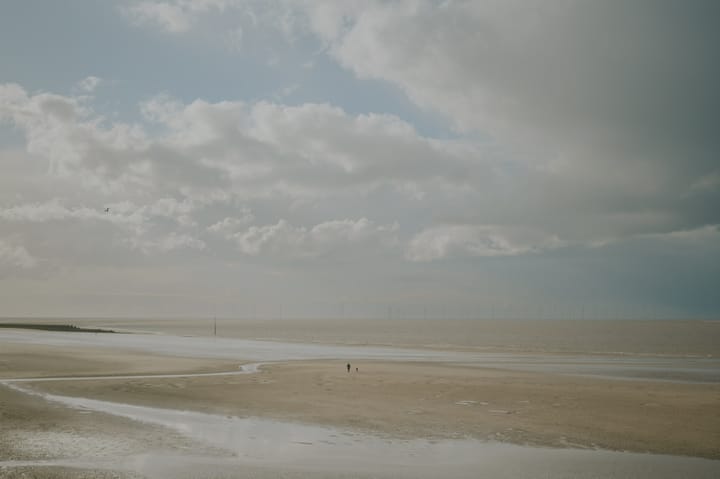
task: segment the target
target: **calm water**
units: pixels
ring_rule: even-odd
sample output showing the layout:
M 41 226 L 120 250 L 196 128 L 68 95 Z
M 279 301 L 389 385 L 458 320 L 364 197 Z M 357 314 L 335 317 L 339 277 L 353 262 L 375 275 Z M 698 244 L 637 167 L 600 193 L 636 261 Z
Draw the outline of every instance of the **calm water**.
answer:
M 632 379 L 720 383 L 720 321 L 557 320 L 315 320 L 151 319 L 63 319 L 32 320 L 157 334 L 115 334 L 55 333 L 38 331 L 0 330 L 0 339 L 70 346 L 97 346 L 127 348 L 163 354 L 259 361 L 279 361 L 297 359 L 381 359 L 455 362 L 494 368 Z
M 443 349 L 493 350 L 515 352 L 531 352 L 652 354 L 678 356 L 720 357 L 720 321 L 680 320 L 490 320 L 346 320 L 301 320 L 291 319 L 249 320 L 217 319 L 217 336 L 229 338 L 260 339 L 313 343 L 422 347 Z M 100 326 L 120 329 L 161 332 L 175 335 L 212 336 L 216 328 L 212 318 L 200 319 L 54 319 L 53 322 Z M 31 320 L 42 323 L 48 320 Z

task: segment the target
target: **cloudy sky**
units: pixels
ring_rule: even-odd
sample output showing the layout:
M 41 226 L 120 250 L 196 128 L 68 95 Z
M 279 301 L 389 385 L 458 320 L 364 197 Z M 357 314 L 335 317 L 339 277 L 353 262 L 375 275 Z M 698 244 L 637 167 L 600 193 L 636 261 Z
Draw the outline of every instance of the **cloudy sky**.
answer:
M 315 317 L 720 317 L 720 28 L 720 8 L 715 1 L 415 0 L 383 1 L 289 0 L 136 0 L 105 2 L 86 0 L 5 0 L 0 11 L 0 315 Z

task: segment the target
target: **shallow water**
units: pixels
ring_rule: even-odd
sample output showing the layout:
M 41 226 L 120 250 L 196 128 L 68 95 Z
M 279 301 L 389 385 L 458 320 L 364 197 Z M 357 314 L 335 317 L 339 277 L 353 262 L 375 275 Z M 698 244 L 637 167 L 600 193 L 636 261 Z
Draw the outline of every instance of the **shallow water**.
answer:
M 425 349 L 296 343 L 208 337 L 178 336 L 166 334 L 109 334 L 75 333 L 17 330 L 0 330 L 0 341 L 68 347 L 118 348 L 174 356 L 225 359 L 267 362 L 310 359 L 367 360 L 394 360 L 462 363 L 466 365 L 523 371 L 544 372 L 625 379 L 720 383 L 720 358 L 668 357 L 625 355 L 532 354 L 528 353 L 451 351 Z
M 219 477 L 224 474 L 236 474 L 249 468 L 258 468 L 262 472 L 252 477 L 317 477 L 319 473 L 352 477 L 424 477 L 565 478 L 713 478 L 720 476 L 720 462 L 702 459 L 593 450 L 536 448 L 471 440 L 400 440 L 376 437 L 338 429 L 254 418 L 240 418 L 193 412 L 144 407 L 82 398 L 74 398 L 35 392 L 18 385 L 7 385 L 14 389 L 74 408 L 102 412 L 172 429 L 207 445 L 227 451 L 228 457 L 212 457 L 165 454 L 133 455 L 110 461 L 90 461 L 86 459 L 51 461 L 0 462 L 0 467 L 25 465 L 115 468 L 130 470 L 154 478 L 185 477 Z M 294 475 L 289 476 L 281 471 L 292 471 Z
M 229 376 L 251 374 L 257 373 L 259 369 L 264 363 L 246 363 L 238 366 L 238 370 L 216 372 L 200 373 L 157 374 L 116 375 L 106 376 L 64 376 L 33 378 L 22 378 L 0 379 L 0 384 L 25 383 L 52 382 L 67 381 L 117 380 L 130 379 L 168 379 L 179 378 L 208 377 Z
M 585 354 L 594 353 L 660 355 L 671 356 L 720 357 L 720 321 L 678 320 L 570 320 L 544 319 L 526 320 L 504 319 L 500 320 L 478 319 L 467 320 L 447 319 L 356 319 L 219 319 L 215 322 L 211 319 L 117 319 L 72 319 L 56 320 L 62 324 L 70 323 L 92 327 L 159 332 L 172 335 L 213 336 L 215 329 L 223 337 L 272 340 L 290 342 L 415 347 L 432 347 L 442 349 L 488 350 L 503 352 L 552 352 Z
M 720 477 L 720 461 L 692 458 L 592 450 L 535 448 L 470 440 L 400 440 L 371 436 L 350 431 L 254 418 L 241 418 L 137 406 L 80 398 L 73 398 L 32 392 L 19 379 L 2 381 L 9 387 L 41 396 L 48 400 L 85 411 L 101 412 L 171 429 L 208 446 L 226 451 L 221 457 L 157 451 L 114 458 L 92 456 L 92 451 L 77 450 L 77 458 L 51 461 L 0 462 L 0 477 L 4 467 L 27 465 L 39 467 L 58 466 L 85 468 L 122 469 L 159 479 L 174 478 L 272 477 L 297 478 L 324 477 L 491 478 L 701 478 Z M 115 348 L 178 356 L 264 362 L 303 359 L 338 359 L 343 366 L 346 360 L 393 360 L 449 362 L 481 367 L 632 379 L 638 378 L 668 381 L 720 382 L 720 362 L 714 358 L 664 357 L 632 355 L 545 354 L 340 345 L 248 340 L 239 338 L 190 337 L 167 334 L 89 334 L 12 330 L 1 330 L 0 341 L 68 347 Z M 246 374 L 257 370 L 258 363 L 252 363 L 239 370 L 198 375 Z M 41 445 L 57 439 L 40 435 L 36 439 Z M 136 377 L 182 377 L 186 374 L 131 376 Z

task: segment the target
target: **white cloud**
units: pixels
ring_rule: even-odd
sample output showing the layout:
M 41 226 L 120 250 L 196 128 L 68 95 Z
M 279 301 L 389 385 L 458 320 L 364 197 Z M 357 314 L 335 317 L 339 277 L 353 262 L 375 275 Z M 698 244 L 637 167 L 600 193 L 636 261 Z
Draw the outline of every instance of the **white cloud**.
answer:
M 166 96 L 159 96 L 143 104 L 142 108 L 146 117 L 167 127 L 167 135 L 155 140 L 165 148 L 184 154 L 188 151 L 204 160 L 203 166 L 225 171 L 235 185 L 243 185 L 246 195 L 256 190 L 278 189 L 291 196 L 310 195 L 347 186 L 371 186 L 382 182 L 400 185 L 408 180 L 420 182 L 436 181 L 465 182 L 471 170 L 477 170 L 472 175 L 481 175 L 485 167 L 472 145 L 460 142 L 431 140 L 418 135 L 411 125 L 391 115 L 349 115 L 341 109 L 324 104 L 304 104 L 295 107 L 261 101 L 253 105 L 227 101 L 213 104 L 198 100 L 186 105 Z
M 129 251 L 137 251 L 147 255 L 183 249 L 204 250 L 207 244 L 195 235 L 197 225 L 192 215 L 201 207 L 189 200 L 178 201 L 172 198 L 161 198 L 151 204 L 139 206 L 128 201 L 110 203 L 94 208 L 83 206 L 67 206 L 61 199 L 54 199 L 46 202 L 22 204 L 0 209 L 0 230 L 10 227 L 9 231 L 20 236 L 27 235 L 28 240 L 39 247 L 47 246 L 46 236 L 52 239 L 53 251 L 65 241 L 82 243 L 90 242 L 93 246 L 84 251 L 81 247 L 74 255 L 79 259 L 84 255 L 89 259 L 98 257 L 98 249 L 108 251 L 115 250 L 108 258 L 116 257 L 119 264 L 127 260 L 126 255 L 116 255 L 118 245 Z
M 10 121 L 25 134 L 27 152 L 48 159 L 51 172 L 61 176 L 72 176 L 80 173 L 79 178 L 85 185 L 106 189 L 117 189 L 135 183 L 142 183 L 144 162 L 136 155 L 147 146 L 142 130 L 134 125 L 116 123 L 108 127 L 103 125 L 103 118 L 94 114 L 86 104 L 88 97 L 75 97 L 46 93 L 29 94 L 17 84 L 0 84 L 0 120 Z
M 143 0 L 121 9 L 133 22 L 139 25 L 147 25 L 156 26 L 169 33 L 184 33 L 191 29 L 197 16 L 214 10 L 221 12 L 228 7 L 240 3 L 236 0 L 171 0 L 163 1 Z
M 196 208 L 195 202 L 187 198 L 179 201 L 174 198 L 160 198 L 148 208 L 149 213 L 153 215 L 166 217 L 175 219 L 180 225 L 187 226 L 192 226 L 196 224 L 191 215 L 195 210 Z
M 102 79 L 98 77 L 94 76 L 89 76 L 78 82 L 77 86 L 83 91 L 88 93 L 92 93 L 102 81 Z
M 270 103 L 249 105 L 248 136 L 271 148 L 257 154 L 286 159 L 292 152 L 326 170 L 319 175 L 308 175 L 329 185 L 373 184 L 372 178 L 389 178 L 419 199 L 430 197 L 428 182 L 434 168 L 436 180 L 483 193 L 488 203 L 502 202 L 510 218 L 490 218 L 490 222 L 525 223 L 551 210 L 567 220 L 553 228 L 578 241 L 661 230 L 668 231 L 717 222 L 717 208 L 687 204 L 666 200 L 677 193 L 716 192 L 716 153 L 720 146 L 713 128 L 718 72 L 706 49 L 697 48 L 718 39 L 705 30 L 706 4 L 678 10 L 651 2 L 529 2 L 512 0 L 479 2 L 426 0 L 347 2 L 326 1 L 246 0 L 224 5 L 234 24 L 247 25 L 249 31 L 282 32 L 291 43 L 299 38 L 322 44 L 322 51 L 359 78 L 385 81 L 400 88 L 416 105 L 441 115 L 460 132 L 492 138 L 493 153 L 471 141 L 464 142 L 468 152 L 451 151 L 448 142 L 430 144 L 436 161 L 422 165 L 425 155 L 413 149 L 420 143 L 414 140 L 401 149 L 402 128 L 412 126 L 399 119 L 394 126 L 386 115 L 367 116 L 377 130 L 363 131 L 360 116 L 337 115 L 329 105 L 284 106 Z M 266 182 L 287 161 L 270 166 L 265 162 L 231 169 L 234 178 Z M 285 193 L 297 196 L 319 190 L 288 169 L 294 181 L 274 182 Z M 628 228 L 623 219 L 616 223 L 618 203 L 634 215 L 662 218 L 653 224 Z M 216 9 L 184 9 L 200 24 Z M 487 223 L 486 210 L 471 221 L 465 218 L 461 222 Z M 501 190 L 515 190 L 509 209 L 507 194 Z M 395 139 L 392 146 L 383 143 L 390 135 Z M 201 24 L 205 29 L 217 28 L 218 24 Z M 421 161 L 403 163 L 400 159 L 415 158 Z M 380 140 L 374 150 L 371 138 Z
M 691 191 L 696 192 L 710 192 L 720 190 L 720 170 L 716 170 L 704 175 L 703 175 L 698 179 L 691 185 Z
M 477 132 L 490 136 L 504 151 L 536 172 L 533 178 L 513 178 L 508 188 L 528 187 L 516 201 L 526 201 L 528 211 L 541 204 L 545 215 L 551 216 L 560 202 L 572 202 L 576 211 L 614 212 L 619 203 L 628 211 L 645 213 L 659 210 L 671 220 L 652 226 L 667 231 L 719 220 L 710 210 L 711 201 L 699 206 L 667 201 L 679 192 L 715 189 L 719 137 L 714 130 L 720 70 L 716 68 L 712 49 L 701 47 L 718 42 L 718 35 L 705 19 L 718 13 L 712 3 L 700 3 L 681 10 L 655 2 L 601 2 L 453 1 L 410 0 L 401 2 L 303 2 L 298 14 L 307 15 L 306 27 L 327 45 L 327 54 L 358 77 L 386 81 L 402 89 L 415 104 L 444 116 L 460 132 Z M 574 229 L 593 230 L 587 214 L 577 216 Z M 623 226 L 610 225 L 611 230 L 621 230 Z
M 111 289 L 105 278 L 118 277 L 117 289 L 157 288 L 194 295 L 201 288 L 215 296 L 221 282 L 231 295 L 308 298 L 356 296 L 459 304 L 485 302 L 471 286 L 480 277 L 492 302 L 504 277 L 513 291 L 498 291 L 512 301 L 550 276 L 572 278 L 555 291 L 583 302 L 574 278 L 584 276 L 594 291 L 620 290 L 632 301 L 644 302 L 642 287 L 664 301 L 673 281 L 687 282 L 687 303 L 716 305 L 718 236 L 720 194 L 717 158 L 720 145 L 716 124 L 720 73 L 715 56 L 720 37 L 714 21 L 718 8 L 711 2 L 692 2 L 680 8 L 658 1 L 409 0 L 128 0 L 87 10 L 89 23 L 118 8 L 142 31 L 143 42 L 122 39 L 139 33 L 135 27 L 113 31 L 125 50 L 109 57 L 82 50 L 64 72 L 82 80 L 73 84 L 42 60 L 23 85 L 0 84 L 0 266 L 4 291 L 28 291 L 23 277 L 43 275 L 47 291 Z M 122 62 L 135 58 L 164 58 L 145 67 L 140 78 Z M 56 37 L 48 53 L 69 50 L 68 38 Z M 186 76 L 179 73 L 202 64 L 202 70 Z M 505 257 L 463 263 L 462 258 Z M 158 83 L 172 93 L 156 95 Z M 57 25 L 72 19 L 58 14 Z M 15 41 L 21 55 L 28 45 Z M 353 268 L 350 276 L 338 264 Z
M 244 254 L 255 256 L 265 253 L 294 258 L 304 258 L 322 256 L 340 250 L 343 254 L 347 254 L 358 249 L 346 247 L 361 244 L 381 244 L 387 247 L 394 245 L 397 241 L 396 237 L 397 225 L 377 225 L 364 217 L 357 220 L 335 220 L 317 224 L 310 228 L 295 226 L 282 219 L 275 224 L 260 226 L 252 226 L 245 230 L 237 232 L 229 236 L 235 241 L 239 250 Z
M 190 249 L 201 250 L 206 249 L 206 243 L 202 240 L 187 234 L 172 232 L 170 234 L 157 238 L 150 239 L 132 238 L 128 241 L 132 249 L 141 250 L 144 254 L 149 255 L 156 253 L 167 253 L 176 250 Z
M 211 225 L 206 229 L 213 233 L 228 236 L 230 236 L 241 228 L 247 226 L 255 220 L 255 217 L 249 208 L 243 207 L 238 216 L 230 217 L 226 217 L 222 220 Z
M 244 32 L 242 27 L 239 26 L 227 32 L 227 42 L 228 46 L 231 50 L 240 52 L 243 48 L 244 39 Z
M 2 239 L 0 239 L 0 275 L 6 268 L 25 270 L 34 269 L 38 264 L 38 260 L 29 253 L 23 245 L 13 244 Z
M 137 24 L 156 24 L 166 31 L 176 33 L 187 31 L 190 28 L 191 20 L 186 13 L 180 7 L 167 3 L 162 3 L 142 2 L 127 9 L 127 13 Z
M 465 185 L 488 178 L 491 173 L 479 147 L 469 142 L 425 138 L 418 134 L 410 124 L 394 116 L 382 114 L 350 115 L 335 106 L 308 103 L 294 107 L 262 101 L 253 105 L 229 101 L 214 103 L 199 100 L 185 104 L 163 94 L 140 105 L 143 116 L 165 129 L 152 134 L 140 124 L 112 123 L 93 113 L 84 99 L 44 93 L 30 95 L 21 87 L 12 84 L 0 86 L 0 118 L 11 121 L 25 133 L 28 152 L 47 159 L 52 172 L 60 176 L 78 178 L 87 188 L 106 193 L 136 194 L 152 190 L 156 195 L 167 196 L 179 191 L 193 198 L 233 194 L 247 198 L 264 197 L 271 193 L 297 198 L 319 196 L 350 188 L 365 190 L 385 184 L 421 198 L 426 189 Z
M 0 85 L 0 118 L 21 130 L 34 161 L 47 160 L 52 175 L 79 186 L 92 201 L 53 200 L 33 203 L 16 202 L 0 208 L 0 219 L 10 222 L 93 221 L 115 227 L 108 239 L 143 252 L 160 252 L 183 248 L 202 250 L 229 238 L 243 254 L 256 255 L 285 248 L 295 257 L 316 257 L 345 248 L 354 251 L 384 236 L 383 246 L 408 241 L 405 258 L 415 262 L 458 256 L 509 256 L 556 248 L 564 244 L 598 244 L 649 233 L 690 229 L 713 221 L 700 217 L 684 223 L 684 209 L 695 205 L 653 204 L 665 191 L 651 183 L 637 183 L 635 172 L 610 168 L 588 179 L 571 166 L 558 172 L 509 160 L 496 144 L 472 139 L 437 139 L 423 136 L 408 122 L 392 114 L 350 114 L 337 106 L 321 103 L 286 105 L 265 101 L 183 102 L 164 93 L 139 105 L 146 123 L 113 122 L 93 111 L 92 98 L 40 92 L 31 94 L 17 84 Z M 366 220 L 331 220 L 365 216 L 389 223 L 403 217 L 403 229 L 380 226 Z M 711 191 L 715 176 L 709 175 L 697 184 L 705 191 Z M 350 35 L 353 22 L 340 35 Z M 514 224 L 514 228 L 488 225 Z M 431 224 L 464 225 L 435 227 Z
M 133 211 L 131 214 L 118 214 L 114 213 L 115 205 L 111 214 L 105 212 L 103 208 L 90 208 L 85 206 L 73 207 L 66 207 L 58 198 L 44 203 L 28 203 L 0 209 L 0 220 L 15 222 L 33 222 L 35 223 L 53 221 L 59 221 L 68 219 L 87 220 L 97 220 L 115 223 L 132 224 L 137 224 L 142 222 L 142 216 Z
M 410 242 L 405 253 L 407 259 L 411 261 L 422 262 L 457 256 L 473 256 L 482 257 L 513 256 L 557 248 L 566 244 L 557 237 L 520 227 L 510 227 L 494 225 L 445 225 L 428 228 L 416 235 Z
M 689 245 L 696 244 L 711 244 L 720 245 L 720 225 L 707 225 L 689 230 L 680 230 L 667 233 L 650 234 L 641 236 L 642 238 L 659 240 L 672 243 Z

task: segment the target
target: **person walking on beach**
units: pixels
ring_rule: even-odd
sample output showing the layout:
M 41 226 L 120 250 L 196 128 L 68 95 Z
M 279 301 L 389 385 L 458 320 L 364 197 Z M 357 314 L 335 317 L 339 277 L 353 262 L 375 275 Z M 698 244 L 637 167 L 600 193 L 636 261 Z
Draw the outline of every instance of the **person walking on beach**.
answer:
M 351 365 L 349 362 L 347 365 L 347 372 L 349 373 L 351 369 Z

